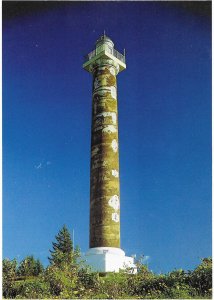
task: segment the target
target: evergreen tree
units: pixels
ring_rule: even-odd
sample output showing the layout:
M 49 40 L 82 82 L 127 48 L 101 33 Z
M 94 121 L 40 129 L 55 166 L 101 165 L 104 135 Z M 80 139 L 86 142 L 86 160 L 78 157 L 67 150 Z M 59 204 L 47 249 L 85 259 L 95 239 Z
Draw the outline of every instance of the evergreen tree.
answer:
M 43 272 L 44 268 L 42 264 L 39 259 L 35 260 L 35 259 L 32 255 L 24 258 L 21 262 L 18 268 L 18 270 L 17 272 L 19 276 L 27 276 L 25 277 L 32 276 L 37 276 L 41 273 Z
M 3 296 L 6 298 L 15 298 L 16 293 L 15 290 L 15 286 L 14 288 L 16 278 L 17 266 L 18 265 L 16 259 L 11 260 L 7 259 L 4 259 L 2 263 L 3 287 Z
M 39 259 L 36 260 L 35 269 L 35 276 L 36 276 L 40 274 L 44 271 L 44 268 L 42 264 Z
M 52 244 L 53 250 L 49 250 L 51 254 L 51 257 L 48 257 L 49 260 L 52 265 L 59 265 L 63 262 L 65 262 L 71 259 L 71 257 L 74 257 L 73 252 L 73 242 L 72 242 L 70 234 L 66 226 L 64 225 L 63 227 L 55 237 L 56 238 L 56 242 L 52 242 Z

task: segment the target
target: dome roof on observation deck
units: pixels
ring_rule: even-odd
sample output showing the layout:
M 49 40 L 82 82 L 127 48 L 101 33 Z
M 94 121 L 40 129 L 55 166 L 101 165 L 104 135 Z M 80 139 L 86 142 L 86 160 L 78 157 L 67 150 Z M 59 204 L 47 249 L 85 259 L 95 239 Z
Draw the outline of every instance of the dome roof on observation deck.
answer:
M 109 37 L 104 34 L 96 41 L 96 47 L 98 47 L 103 44 L 107 44 L 113 48 L 114 47 L 114 43 L 113 42 Z

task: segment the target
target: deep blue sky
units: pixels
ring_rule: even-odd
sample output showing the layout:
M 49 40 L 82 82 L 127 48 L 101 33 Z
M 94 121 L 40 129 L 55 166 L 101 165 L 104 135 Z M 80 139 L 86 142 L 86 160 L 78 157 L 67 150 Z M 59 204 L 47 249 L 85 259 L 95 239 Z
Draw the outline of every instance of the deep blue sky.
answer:
M 26 9 L 8 10 L 3 25 L 3 257 L 22 259 L 26 255 L 32 254 L 46 263 L 54 236 L 65 223 L 70 230 L 75 229 L 75 241 L 84 253 L 88 250 L 89 230 L 89 175 L 90 153 L 91 99 L 92 76 L 82 69 L 83 56 L 93 50 L 95 42 L 105 30 L 115 43 L 115 48 L 121 52 L 126 48 L 127 70 L 118 75 L 121 200 L 121 246 L 128 256 L 135 253 L 147 255 L 149 268 L 157 272 L 166 272 L 176 268 L 193 269 L 203 257 L 211 256 L 211 23 L 209 14 L 196 7 L 186 9 L 182 3 L 176 5 L 163 2 L 69 2 L 51 6 L 44 3 L 45 10 L 40 2 L 39 9 Z

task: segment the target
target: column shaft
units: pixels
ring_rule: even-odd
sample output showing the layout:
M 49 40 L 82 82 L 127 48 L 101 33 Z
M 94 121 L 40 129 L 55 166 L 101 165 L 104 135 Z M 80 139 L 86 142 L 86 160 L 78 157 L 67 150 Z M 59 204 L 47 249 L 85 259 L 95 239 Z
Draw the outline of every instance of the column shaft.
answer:
M 93 66 L 93 100 L 91 146 L 91 164 L 90 187 L 90 248 L 97 247 L 120 247 L 120 197 L 119 174 L 118 127 L 117 90 L 116 79 L 117 69 L 114 64 L 111 64 L 111 60 L 106 60 Z

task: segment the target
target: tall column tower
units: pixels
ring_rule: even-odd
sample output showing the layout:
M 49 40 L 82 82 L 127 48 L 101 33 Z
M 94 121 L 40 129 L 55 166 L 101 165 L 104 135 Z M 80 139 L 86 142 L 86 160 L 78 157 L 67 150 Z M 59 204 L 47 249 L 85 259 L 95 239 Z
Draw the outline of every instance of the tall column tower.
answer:
M 125 60 L 125 56 L 114 49 L 114 44 L 111 39 L 104 34 L 97 40 L 95 49 L 86 56 L 86 60 L 82 68 L 93 74 L 92 103 L 92 118 L 91 141 L 91 159 L 90 182 L 90 248 L 86 256 L 87 261 L 95 270 L 103 272 L 116 271 L 125 267 L 125 265 L 129 266 L 133 265 L 133 259 L 125 256 L 124 251 L 120 249 L 120 193 L 119 170 L 118 121 L 117 86 L 116 75 L 126 68 Z

